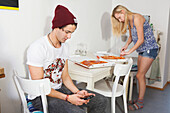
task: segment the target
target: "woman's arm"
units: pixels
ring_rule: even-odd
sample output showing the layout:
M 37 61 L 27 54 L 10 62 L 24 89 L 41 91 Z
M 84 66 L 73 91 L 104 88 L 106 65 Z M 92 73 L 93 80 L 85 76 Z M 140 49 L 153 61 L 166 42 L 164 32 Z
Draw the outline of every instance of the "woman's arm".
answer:
M 129 46 L 132 41 L 131 30 L 130 26 L 128 24 L 129 33 L 129 37 L 127 42 L 126 45 Z
M 124 46 L 122 47 L 121 52 L 127 49 L 131 42 L 132 42 L 131 31 L 129 24 L 128 26 L 129 32 L 129 36 L 128 40 Z
M 137 14 L 134 19 L 134 24 L 136 27 L 137 31 L 138 39 L 136 43 L 129 51 L 131 53 L 137 49 L 141 44 L 142 46 L 143 41 L 144 43 L 144 38 L 143 25 L 145 21 L 144 17 L 141 15 Z
M 134 51 L 144 42 L 144 38 L 143 25 L 145 20 L 143 16 L 138 14 L 136 14 L 134 20 L 134 24 L 137 30 L 138 39 L 135 45 L 127 52 L 123 52 L 120 54 L 125 55 L 126 55 L 130 54 Z

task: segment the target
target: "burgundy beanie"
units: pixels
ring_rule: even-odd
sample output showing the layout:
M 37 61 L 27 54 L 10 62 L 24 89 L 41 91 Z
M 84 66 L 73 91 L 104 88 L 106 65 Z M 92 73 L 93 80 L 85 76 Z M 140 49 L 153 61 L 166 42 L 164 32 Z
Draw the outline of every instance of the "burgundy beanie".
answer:
M 68 24 L 72 24 L 77 23 L 76 17 L 65 7 L 61 5 L 58 5 L 55 10 L 55 15 L 52 21 L 52 29 L 68 25 Z

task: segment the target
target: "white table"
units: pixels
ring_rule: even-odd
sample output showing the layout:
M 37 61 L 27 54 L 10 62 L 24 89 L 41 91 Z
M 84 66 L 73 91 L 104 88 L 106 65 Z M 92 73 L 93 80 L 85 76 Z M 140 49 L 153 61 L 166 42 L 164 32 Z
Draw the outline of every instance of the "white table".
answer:
M 115 61 L 111 62 L 111 64 L 112 66 L 96 68 L 92 69 L 88 69 L 80 66 L 72 62 L 79 62 L 83 60 L 84 59 L 90 59 L 88 58 L 96 59 L 96 57 L 93 53 L 89 53 L 85 56 L 74 56 L 70 57 L 70 59 L 68 63 L 68 67 L 69 73 L 72 79 L 77 81 L 79 82 L 83 82 L 87 83 L 87 87 L 86 88 L 90 90 L 94 90 L 94 86 L 95 82 L 104 78 L 112 75 L 113 71 L 112 68 L 113 67 L 116 63 L 120 63 L 120 60 L 119 62 Z
M 86 88 L 90 90 L 94 90 L 94 85 L 96 81 L 103 79 L 103 78 L 111 75 L 112 74 L 111 69 L 111 67 L 106 67 L 91 69 L 87 69 L 76 64 L 71 61 L 68 62 L 68 67 L 69 73 L 72 79 L 80 82 L 84 82 L 87 83 L 87 87 Z

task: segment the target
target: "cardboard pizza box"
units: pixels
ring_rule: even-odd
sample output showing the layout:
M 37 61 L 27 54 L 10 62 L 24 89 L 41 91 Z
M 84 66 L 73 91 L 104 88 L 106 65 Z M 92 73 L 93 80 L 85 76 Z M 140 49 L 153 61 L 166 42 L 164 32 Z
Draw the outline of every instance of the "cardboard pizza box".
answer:
M 4 74 L 4 68 L 0 67 L 0 75 L 3 74 Z

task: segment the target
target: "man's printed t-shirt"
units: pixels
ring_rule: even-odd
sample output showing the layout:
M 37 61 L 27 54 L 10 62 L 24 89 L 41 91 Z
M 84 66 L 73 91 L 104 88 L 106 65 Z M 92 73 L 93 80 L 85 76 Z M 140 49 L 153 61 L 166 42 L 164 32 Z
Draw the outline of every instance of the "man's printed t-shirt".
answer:
M 51 85 L 53 89 L 57 89 L 61 88 L 62 83 L 62 79 L 61 78 L 62 72 L 64 68 L 65 62 L 68 58 L 69 57 L 68 53 L 68 45 L 66 43 L 62 43 L 60 48 L 55 48 L 49 43 L 48 38 L 47 36 L 43 36 L 45 37 L 41 38 L 33 43 L 34 44 L 31 44 L 27 51 L 27 65 L 29 65 L 37 67 L 43 67 L 44 74 L 44 78 L 49 78 L 51 82 Z

